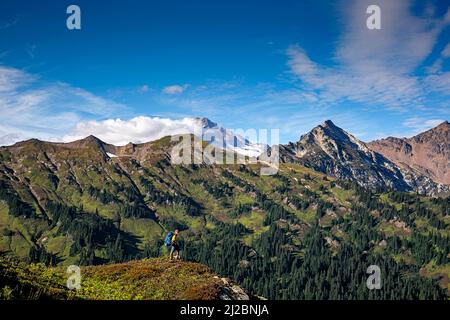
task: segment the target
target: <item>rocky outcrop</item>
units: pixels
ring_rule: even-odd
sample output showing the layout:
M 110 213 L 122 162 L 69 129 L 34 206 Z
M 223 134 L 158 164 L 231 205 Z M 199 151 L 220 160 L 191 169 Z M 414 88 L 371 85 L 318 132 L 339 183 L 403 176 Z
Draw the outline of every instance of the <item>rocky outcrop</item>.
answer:
M 250 300 L 250 296 L 238 285 L 234 283 L 229 279 L 227 278 L 220 278 L 221 283 L 222 283 L 220 292 L 219 297 L 220 300 Z M 214 278 L 219 279 L 217 276 Z

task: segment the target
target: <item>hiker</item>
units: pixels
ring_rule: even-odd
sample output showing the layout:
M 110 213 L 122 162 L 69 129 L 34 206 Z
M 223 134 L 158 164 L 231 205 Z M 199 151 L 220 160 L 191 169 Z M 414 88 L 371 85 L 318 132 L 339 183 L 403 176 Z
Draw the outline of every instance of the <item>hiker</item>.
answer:
M 167 234 L 165 243 L 167 247 L 171 247 L 170 248 L 169 260 L 172 261 L 174 258 L 178 260 L 180 259 L 180 248 L 177 242 L 177 237 L 179 233 L 179 232 L 178 228 L 173 232 L 171 231 Z M 176 251 L 176 255 L 174 257 L 174 255 Z

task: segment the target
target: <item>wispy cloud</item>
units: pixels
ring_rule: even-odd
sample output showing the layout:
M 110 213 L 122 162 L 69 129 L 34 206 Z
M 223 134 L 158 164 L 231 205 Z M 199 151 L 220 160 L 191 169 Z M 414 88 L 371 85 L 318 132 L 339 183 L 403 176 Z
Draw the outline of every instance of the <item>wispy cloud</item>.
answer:
M 409 136 L 412 136 L 430 129 L 435 127 L 444 122 L 446 120 L 442 119 L 426 119 L 419 117 L 412 117 L 414 118 L 409 118 L 404 121 L 402 125 L 407 128 L 411 129 L 413 131 L 411 131 Z
M 433 92 L 437 92 L 450 98 L 450 71 L 443 71 L 443 65 L 445 60 L 450 58 L 450 42 L 441 52 L 439 56 L 431 66 L 427 70 L 427 75 L 425 78 L 424 82 L 428 90 Z
M 10 28 L 18 24 L 20 20 L 19 17 L 14 17 L 14 18 L 8 21 L 0 21 L 0 30 L 5 30 Z
M 69 129 L 83 120 L 93 118 L 107 118 L 127 110 L 126 106 L 114 102 L 95 95 L 83 89 L 71 86 L 65 83 L 44 81 L 37 76 L 18 69 L 0 66 L 0 112 L 2 120 L 0 124 L 0 140 L 2 144 L 9 143 L 28 138 L 39 138 L 52 140 L 67 133 Z
M 324 105 L 319 107 L 320 102 L 317 94 L 306 92 L 297 88 L 282 88 L 270 83 L 261 83 L 257 85 L 249 85 L 240 80 L 226 82 L 212 81 L 197 87 L 191 87 L 187 94 L 167 97 L 163 96 L 159 98 L 158 103 L 167 106 L 167 110 L 173 110 L 173 107 L 177 107 L 180 113 L 205 117 L 217 121 L 230 128 L 280 129 L 281 139 L 284 143 L 292 139 L 298 139 L 299 136 L 327 119 L 331 119 L 362 138 L 367 138 L 367 128 L 370 127 L 366 119 L 362 118 L 360 114 L 355 114 L 350 110 L 337 110 Z M 161 115 L 173 116 L 173 114 L 163 113 Z
M 448 58 L 450 57 L 450 42 L 449 45 L 448 43 L 444 49 L 441 54 L 443 56 L 441 57 Z
M 31 44 L 33 45 L 29 45 L 26 50 L 27 53 L 30 58 L 33 59 L 35 58 L 35 54 L 37 47 L 35 44 Z
M 352 69 L 353 66 L 325 67 L 315 63 L 309 58 L 305 51 L 298 46 L 291 46 L 287 52 L 289 59 L 289 65 L 293 74 L 301 81 L 302 89 L 308 92 L 318 100 L 321 105 L 328 105 L 349 101 L 371 105 L 388 107 L 394 109 L 400 109 L 411 105 L 413 101 L 416 103 L 421 100 L 421 94 L 417 79 L 413 77 L 403 76 L 392 72 L 387 68 L 384 69 L 367 66 L 365 71 L 360 71 Z
M 5 67 L 0 66 L 0 92 L 14 92 L 19 86 L 24 86 L 35 80 L 35 77 L 29 74 L 27 74 L 17 69 Z
M 337 47 L 333 55 L 333 63 L 326 65 L 322 65 L 313 61 L 304 49 L 299 45 L 292 45 L 287 51 L 289 68 L 292 74 L 299 80 L 302 89 L 315 95 L 324 104 L 329 104 L 350 101 L 373 107 L 404 110 L 414 107 L 420 108 L 424 106 L 428 88 L 426 80 L 417 75 L 417 70 L 432 51 L 436 43 L 438 35 L 450 22 L 448 18 L 449 14 L 440 18 L 428 16 L 433 13 L 427 9 L 424 16 L 415 16 L 411 14 L 412 1 L 378 1 L 382 14 L 382 30 L 370 30 L 366 28 L 365 17 L 365 10 L 372 1 L 361 0 L 350 2 L 346 0 L 341 11 L 344 24 L 344 31 L 338 42 Z M 439 82 L 446 84 L 446 78 L 440 77 Z
M 150 89 L 149 85 L 145 84 L 146 85 L 143 85 L 138 88 L 138 92 L 141 93 L 147 93 Z

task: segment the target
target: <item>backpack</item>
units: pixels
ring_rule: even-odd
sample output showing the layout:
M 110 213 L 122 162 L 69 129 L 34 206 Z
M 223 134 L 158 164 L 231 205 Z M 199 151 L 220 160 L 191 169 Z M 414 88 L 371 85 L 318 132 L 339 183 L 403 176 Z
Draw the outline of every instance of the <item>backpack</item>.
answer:
M 172 237 L 174 233 L 171 230 L 167 235 L 164 243 L 165 243 L 166 246 L 171 246 L 172 244 Z

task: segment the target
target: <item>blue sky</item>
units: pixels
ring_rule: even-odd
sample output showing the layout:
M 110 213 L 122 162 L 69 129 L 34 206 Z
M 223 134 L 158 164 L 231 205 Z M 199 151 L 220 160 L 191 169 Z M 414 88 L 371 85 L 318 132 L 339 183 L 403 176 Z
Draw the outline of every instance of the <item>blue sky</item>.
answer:
M 301 134 L 328 119 L 365 141 L 387 136 L 409 136 L 450 119 L 450 1 L 366 0 L 318 1 L 233 1 L 140 1 L 136 0 L 120 1 L 79 0 L 65 1 L 34 1 L 16 0 L 0 2 L 0 144 L 8 144 L 22 139 L 34 137 L 53 140 L 65 140 L 94 133 L 105 139 L 126 131 L 126 137 L 135 142 L 153 138 L 160 132 L 168 132 L 185 117 L 207 117 L 229 128 L 280 128 L 281 142 L 297 140 Z M 71 3 L 81 7 L 82 30 L 66 29 L 66 9 Z M 372 3 L 381 7 L 381 30 L 368 30 L 366 26 L 366 9 Z M 152 122 L 154 117 L 168 118 L 173 120 Z M 112 137 L 109 142 L 120 142 Z

